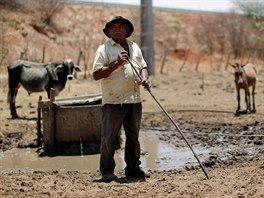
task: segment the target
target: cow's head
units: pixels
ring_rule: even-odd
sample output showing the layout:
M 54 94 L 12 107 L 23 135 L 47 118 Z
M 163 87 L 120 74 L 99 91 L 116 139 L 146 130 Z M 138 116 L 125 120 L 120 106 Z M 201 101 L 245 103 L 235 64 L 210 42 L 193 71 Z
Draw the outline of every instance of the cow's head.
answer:
M 62 76 L 63 78 L 67 77 L 65 78 L 71 80 L 73 79 L 73 75 L 74 71 L 81 71 L 79 66 L 75 65 L 74 64 L 72 60 L 70 59 L 66 59 L 63 63 L 56 65 L 55 68 L 54 72 L 55 72 L 57 76 Z
M 47 69 L 49 73 L 52 78 L 53 81 L 59 81 L 63 79 L 68 80 L 66 79 L 72 80 L 73 78 L 73 73 L 76 71 L 81 71 L 79 66 L 75 65 L 71 59 L 67 59 L 62 63 L 54 62 L 49 64 L 47 67 Z
M 62 65 L 62 68 L 66 70 L 67 72 L 67 79 L 72 80 L 73 78 L 73 74 L 75 70 L 77 72 L 81 71 L 79 66 L 75 65 L 74 64 L 72 60 L 71 59 L 68 59 L 64 60 L 64 61 Z

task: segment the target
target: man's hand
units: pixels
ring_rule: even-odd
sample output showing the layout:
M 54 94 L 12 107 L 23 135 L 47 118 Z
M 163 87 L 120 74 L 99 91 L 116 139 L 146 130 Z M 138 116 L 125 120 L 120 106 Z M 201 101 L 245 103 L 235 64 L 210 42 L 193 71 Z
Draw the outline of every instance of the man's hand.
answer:
M 120 53 L 117 58 L 117 63 L 115 63 L 119 66 L 123 66 L 128 60 L 129 59 L 128 52 L 124 51 Z
M 143 88 L 150 89 L 151 88 L 151 84 L 147 79 L 143 79 L 142 77 L 141 85 L 145 87 Z
M 93 73 L 93 76 L 95 80 L 97 80 L 108 77 L 113 71 L 122 66 L 127 62 L 129 57 L 127 52 L 125 51 L 124 51 L 120 53 L 115 61 L 112 62 L 108 65 L 104 66 L 99 70 Z
M 145 68 L 141 70 L 141 82 L 140 82 L 142 86 L 145 86 L 143 87 L 149 90 L 151 88 L 151 84 L 148 80 L 149 74 L 148 76 L 148 72 L 146 68 Z

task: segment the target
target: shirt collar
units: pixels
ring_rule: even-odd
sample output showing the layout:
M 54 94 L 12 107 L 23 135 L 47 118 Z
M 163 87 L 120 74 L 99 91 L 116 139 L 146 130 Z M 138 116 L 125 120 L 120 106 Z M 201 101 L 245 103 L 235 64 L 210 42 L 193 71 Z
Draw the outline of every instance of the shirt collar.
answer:
M 115 42 L 111 37 L 110 39 L 109 39 L 111 44 L 114 46 L 115 45 L 119 45 L 119 44 Z M 126 40 L 128 44 L 128 45 L 132 45 L 133 42 L 127 39 Z

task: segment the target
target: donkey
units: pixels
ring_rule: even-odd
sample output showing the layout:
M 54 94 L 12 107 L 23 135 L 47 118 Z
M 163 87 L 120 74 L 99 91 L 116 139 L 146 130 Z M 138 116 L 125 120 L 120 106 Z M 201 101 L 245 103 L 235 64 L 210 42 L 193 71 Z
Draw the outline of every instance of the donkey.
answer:
M 249 64 L 244 65 L 236 63 L 235 64 L 235 65 L 230 64 L 235 70 L 234 74 L 235 82 L 237 93 L 237 106 L 236 115 L 240 115 L 241 111 L 240 110 L 240 89 L 244 89 L 245 93 L 246 111 L 246 113 L 254 113 L 256 112 L 255 103 L 255 93 L 257 72 L 255 67 L 254 65 L 249 63 Z M 251 91 L 252 97 L 252 103 L 253 101 L 252 108 L 251 107 L 251 103 L 250 92 L 249 88 L 252 87 L 252 93 Z

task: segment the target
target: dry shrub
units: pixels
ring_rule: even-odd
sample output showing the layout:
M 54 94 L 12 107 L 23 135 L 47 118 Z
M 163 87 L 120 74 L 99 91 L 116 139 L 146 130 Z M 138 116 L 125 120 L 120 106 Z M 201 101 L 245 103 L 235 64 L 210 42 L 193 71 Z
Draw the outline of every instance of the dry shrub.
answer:
M 53 21 L 54 16 L 58 14 L 62 11 L 65 6 L 66 0 L 37 0 L 35 4 L 36 11 L 41 15 L 41 20 L 46 24 L 50 26 L 54 24 Z

